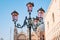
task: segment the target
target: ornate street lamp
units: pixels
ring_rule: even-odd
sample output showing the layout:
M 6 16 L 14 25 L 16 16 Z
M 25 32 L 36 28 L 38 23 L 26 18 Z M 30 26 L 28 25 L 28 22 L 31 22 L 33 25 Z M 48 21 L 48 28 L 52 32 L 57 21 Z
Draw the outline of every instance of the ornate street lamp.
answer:
M 27 8 L 28 8 L 29 16 L 28 18 L 26 15 L 24 22 L 22 26 L 20 24 L 16 24 L 17 20 L 18 22 L 18 17 L 19 13 L 15 11 L 14 10 L 11 14 L 13 19 L 13 21 L 15 25 L 15 27 L 21 28 L 25 26 L 26 24 L 27 26 L 27 27 L 29 30 L 29 40 L 31 40 L 31 29 L 32 27 L 35 32 L 37 28 L 41 23 L 41 22 L 39 18 L 43 16 L 40 15 L 44 12 L 45 12 L 41 7 L 38 11 L 38 16 L 35 18 L 31 18 L 31 13 L 34 6 L 34 5 L 35 4 L 30 2 L 26 4 Z
M 16 22 L 18 21 L 18 17 L 19 13 L 15 11 L 14 11 L 11 13 L 13 21 L 12 19 L 13 23 L 14 22 L 16 28 Z
M 35 32 L 36 30 L 39 25 L 38 22 L 39 24 L 39 18 L 37 17 L 35 18 L 33 18 L 33 27 L 32 27 Z
M 43 8 L 41 8 L 37 10 L 38 14 L 39 15 L 35 17 L 37 18 L 33 18 L 34 20 L 33 19 L 34 23 L 33 22 L 34 25 L 33 30 L 36 31 L 37 27 L 42 24 L 44 24 L 43 17 L 45 12 Z
M 41 8 L 37 10 L 38 14 L 37 18 L 38 17 L 41 25 L 42 24 L 44 23 L 43 18 L 45 12 L 43 8 Z
M 42 19 L 45 12 L 43 9 L 44 8 L 41 8 L 37 10 L 39 19 L 41 17 L 42 17 Z
M 14 11 L 11 13 L 13 21 L 17 21 L 18 19 L 18 14 L 19 16 L 18 12 Z
M 27 8 L 28 8 L 28 12 L 31 13 L 34 6 L 34 5 L 35 4 L 30 2 L 26 4 Z

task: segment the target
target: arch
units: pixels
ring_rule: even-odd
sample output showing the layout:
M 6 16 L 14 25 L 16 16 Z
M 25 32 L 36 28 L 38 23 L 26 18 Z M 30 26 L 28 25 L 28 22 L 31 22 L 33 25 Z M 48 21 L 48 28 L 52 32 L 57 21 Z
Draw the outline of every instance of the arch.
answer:
M 17 38 L 17 40 L 26 40 L 26 34 L 22 33 L 20 33 Z

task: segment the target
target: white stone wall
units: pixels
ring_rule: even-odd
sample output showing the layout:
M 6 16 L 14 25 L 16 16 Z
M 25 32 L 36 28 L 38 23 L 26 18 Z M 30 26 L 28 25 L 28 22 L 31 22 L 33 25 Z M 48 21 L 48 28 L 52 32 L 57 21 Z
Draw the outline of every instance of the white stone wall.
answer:
M 45 18 L 45 39 L 47 40 L 51 40 L 56 36 L 60 34 L 57 32 L 60 32 L 59 28 L 60 30 L 60 0 L 51 0 L 50 6 L 49 7 L 46 13 Z M 51 14 L 54 14 L 54 22 L 53 19 L 53 15 Z

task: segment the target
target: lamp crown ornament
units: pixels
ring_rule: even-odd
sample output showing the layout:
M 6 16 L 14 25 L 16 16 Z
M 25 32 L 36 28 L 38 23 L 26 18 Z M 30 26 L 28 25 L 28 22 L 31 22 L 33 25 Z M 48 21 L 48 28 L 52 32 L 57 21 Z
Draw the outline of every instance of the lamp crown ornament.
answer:
M 41 11 L 45 12 L 45 11 L 41 6 L 41 8 L 37 10 L 37 12 Z
M 18 12 L 14 10 L 11 14 L 11 15 L 15 13 L 18 15 L 20 14 Z

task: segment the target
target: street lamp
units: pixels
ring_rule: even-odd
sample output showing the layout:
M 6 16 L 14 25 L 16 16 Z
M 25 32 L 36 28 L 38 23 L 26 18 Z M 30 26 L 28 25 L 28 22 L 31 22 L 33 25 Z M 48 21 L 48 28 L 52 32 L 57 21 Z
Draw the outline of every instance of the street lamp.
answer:
M 18 20 L 18 14 L 19 16 L 18 12 L 14 11 L 11 13 L 13 21 L 12 19 L 13 23 L 14 22 L 16 28 L 16 23 Z
M 34 32 L 35 30 L 36 32 L 38 25 L 39 27 L 39 18 L 37 17 L 35 18 L 33 18 L 33 28 L 32 26 Z
M 38 17 L 41 25 L 42 24 L 44 23 L 43 18 L 45 12 L 43 8 L 41 8 L 37 10 L 38 14 Z
M 27 8 L 28 8 L 29 16 L 28 18 L 26 15 L 24 22 L 22 26 L 20 24 L 16 24 L 17 20 L 18 22 L 18 17 L 19 13 L 17 11 L 13 11 L 11 14 L 13 19 L 13 21 L 15 25 L 15 27 L 22 28 L 26 25 L 29 30 L 29 40 L 31 40 L 31 29 L 32 27 L 35 32 L 37 28 L 41 23 L 41 22 L 39 18 L 42 17 L 39 13 L 39 15 L 35 18 L 31 18 L 31 13 L 34 6 L 34 3 L 30 2 L 26 4 Z M 40 11 L 44 12 L 42 8 L 41 8 L 37 11 L 40 13 Z
M 28 8 L 28 12 L 30 12 L 31 13 L 34 6 L 34 3 L 30 2 L 26 4 L 27 8 Z
M 44 8 L 41 8 L 37 10 L 39 19 L 41 17 L 42 17 L 42 19 L 45 12 L 43 9 Z

